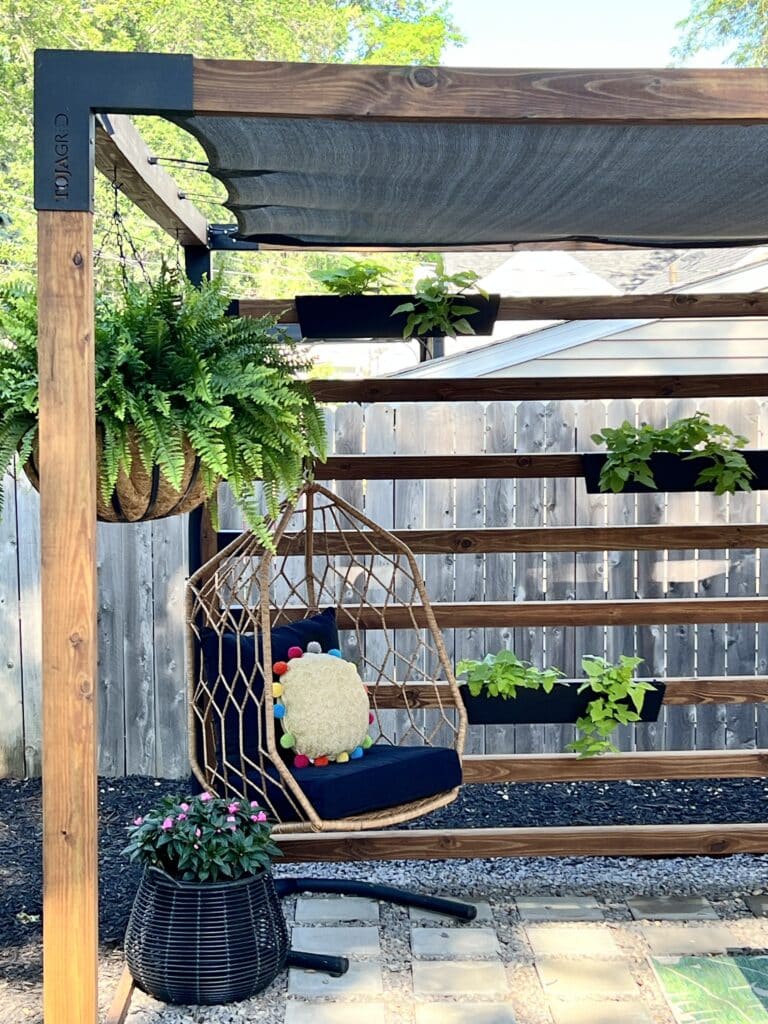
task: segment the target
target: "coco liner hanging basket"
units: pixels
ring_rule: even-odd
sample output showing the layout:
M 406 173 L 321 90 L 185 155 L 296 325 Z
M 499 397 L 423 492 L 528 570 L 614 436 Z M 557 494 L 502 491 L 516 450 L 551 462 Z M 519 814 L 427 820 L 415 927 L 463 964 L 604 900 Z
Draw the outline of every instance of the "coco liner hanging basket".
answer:
M 133 523 L 159 519 L 192 511 L 205 501 L 207 496 L 200 471 L 200 460 L 185 438 L 184 445 L 185 462 L 180 489 L 176 489 L 167 480 L 157 465 L 153 466 L 151 472 L 147 472 L 140 457 L 134 431 L 128 436 L 132 458 L 130 474 L 120 471 L 115 488 L 109 501 L 104 499 L 100 486 L 97 487 L 97 519 L 102 522 L 117 523 Z M 35 489 L 40 489 L 38 444 L 36 440 L 32 453 L 24 468 L 27 476 Z M 97 465 L 101 466 L 102 444 L 100 430 L 96 440 Z
M 285 965 L 288 949 L 287 927 L 270 872 L 264 871 L 235 881 L 197 882 L 176 880 L 158 868 L 148 866 L 141 880 L 128 923 L 124 944 L 127 966 L 138 987 L 158 999 L 170 1003 L 211 1005 L 245 1000 L 269 986 Z

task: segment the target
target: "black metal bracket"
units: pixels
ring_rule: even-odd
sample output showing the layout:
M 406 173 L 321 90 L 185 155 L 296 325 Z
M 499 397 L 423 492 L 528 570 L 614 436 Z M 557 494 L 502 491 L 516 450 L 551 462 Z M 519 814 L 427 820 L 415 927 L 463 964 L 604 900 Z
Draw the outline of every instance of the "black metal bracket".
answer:
M 193 59 L 191 55 L 97 52 L 40 49 L 35 54 L 34 139 L 34 205 L 37 210 L 88 211 L 93 210 L 94 113 L 172 114 L 193 113 Z
M 263 247 L 258 243 L 237 238 L 238 224 L 209 224 L 208 231 L 208 244 L 211 250 L 226 251 L 258 251 Z

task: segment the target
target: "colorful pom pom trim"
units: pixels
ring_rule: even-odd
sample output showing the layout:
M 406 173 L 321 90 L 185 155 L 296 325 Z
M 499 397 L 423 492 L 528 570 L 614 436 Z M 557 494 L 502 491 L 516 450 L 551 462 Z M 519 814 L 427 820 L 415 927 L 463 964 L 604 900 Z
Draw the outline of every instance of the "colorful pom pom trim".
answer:
M 287 656 L 289 660 L 301 658 L 303 655 L 303 651 L 301 647 L 297 646 L 291 646 L 287 652 Z

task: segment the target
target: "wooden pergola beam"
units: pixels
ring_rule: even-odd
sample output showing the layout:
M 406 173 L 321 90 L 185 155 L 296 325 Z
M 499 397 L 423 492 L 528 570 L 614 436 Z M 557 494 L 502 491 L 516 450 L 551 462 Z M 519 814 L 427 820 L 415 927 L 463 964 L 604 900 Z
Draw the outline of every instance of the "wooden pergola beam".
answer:
M 249 116 L 414 121 L 418 122 L 461 121 L 515 124 L 547 123 L 656 124 L 759 124 L 768 122 L 768 69 L 526 69 L 389 67 L 193 59 L 195 113 Z
M 761 397 L 768 395 L 768 373 L 755 374 L 647 376 L 610 376 L 511 378 L 376 378 L 353 380 L 314 380 L 309 383 L 317 401 L 331 404 L 389 402 L 525 401 L 564 400 L 586 400 L 598 398 L 644 398 Z
M 608 296 L 501 297 L 497 320 L 508 321 L 686 318 L 718 318 L 744 316 L 768 316 L 768 292 L 695 294 L 670 293 Z M 268 299 L 246 298 L 237 300 L 237 315 L 247 317 L 275 316 L 284 324 L 298 323 L 298 316 L 293 299 Z
M 124 195 L 143 211 L 159 226 L 182 245 L 208 246 L 208 226 L 206 218 L 189 199 L 180 198 L 181 189 L 172 176 L 159 165 L 150 162 L 151 153 L 129 116 L 124 114 L 109 114 L 96 119 L 95 165 L 111 181 L 116 181 Z

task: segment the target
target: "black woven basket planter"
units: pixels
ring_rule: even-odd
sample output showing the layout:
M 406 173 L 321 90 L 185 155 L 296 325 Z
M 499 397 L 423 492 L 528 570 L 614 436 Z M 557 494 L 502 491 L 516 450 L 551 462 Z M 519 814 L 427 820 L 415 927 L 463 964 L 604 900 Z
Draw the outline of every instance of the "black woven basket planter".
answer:
M 582 683 L 578 682 L 558 683 L 551 694 L 546 694 L 543 690 L 521 689 L 513 700 L 485 695 L 472 696 L 467 685 L 460 686 L 460 693 L 467 711 L 468 721 L 472 724 L 546 724 L 573 723 L 586 714 L 587 706 L 596 695 L 590 690 L 578 693 Z M 653 690 L 646 692 L 640 717 L 641 722 L 652 722 L 658 719 L 666 688 L 664 684 L 651 680 L 654 686 Z
M 161 1001 L 186 1004 L 220 1004 L 244 1000 L 267 987 L 284 967 L 288 950 L 287 927 L 271 874 L 264 872 L 235 881 L 207 883 L 177 881 L 157 868 L 149 867 L 144 873 L 131 912 L 125 938 L 125 955 L 128 968 L 138 987 Z
M 362 337 L 402 339 L 408 313 L 391 314 L 402 303 L 419 301 L 411 294 L 395 295 L 356 295 L 350 296 L 318 295 L 296 296 L 295 303 L 302 336 L 306 338 L 357 338 Z M 457 297 L 462 305 L 475 307 L 477 314 L 466 317 L 477 336 L 486 336 L 492 334 L 499 306 L 499 295 L 491 295 L 488 299 L 475 294 Z
M 667 492 L 714 491 L 714 484 L 710 483 L 703 486 L 696 485 L 696 481 L 702 470 L 712 465 L 711 460 L 706 458 L 688 459 L 682 455 L 669 453 L 656 453 L 650 457 L 649 464 L 657 485 L 655 489 L 633 481 L 627 482 L 621 493 L 650 493 Z M 768 450 L 742 450 L 742 454 L 755 475 L 750 484 L 752 490 L 768 490 Z M 605 453 L 583 453 L 582 462 L 587 493 L 613 493 L 600 491 L 599 478 L 607 457 Z

